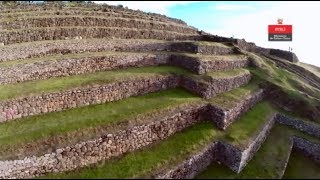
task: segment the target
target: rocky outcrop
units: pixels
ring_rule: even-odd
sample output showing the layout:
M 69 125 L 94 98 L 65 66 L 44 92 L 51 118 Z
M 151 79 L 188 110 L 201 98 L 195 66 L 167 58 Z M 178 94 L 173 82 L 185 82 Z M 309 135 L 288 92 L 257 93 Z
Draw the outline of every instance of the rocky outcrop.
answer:
M 222 107 L 218 104 L 214 105 L 213 104 L 209 104 L 208 108 L 209 114 L 209 119 L 215 123 L 217 127 L 223 130 L 224 130 L 232 123 L 239 118 L 242 114 L 246 112 L 257 103 L 263 99 L 264 97 L 264 89 L 260 89 L 249 95 L 248 96 L 243 98 L 240 102 L 236 103 L 232 108 L 228 109 L 226 109 Z
M 27 157 L 20 160 L 14 160 L 0 161 L 0 178 L 28 178 L 37 176 L 52 172 L 61 172 L 75 169 L 76 168 L 87 166 L 109 158 L 121 155 L 121 154 L 139 149 L 152 143 L 166 138 L 201 120 L 201 117 L 199 113 L 203 107 L 203 105 L 199 105 L 187 108 L 170 116 L 164 116 L 160 119 L 141 125 L 134 126 L 127 129 L 120 130 L 114 133 L 105 132 L 105 135 L 101 137 L 62 148 L 56 150 L 55 152 L 38 156 Z

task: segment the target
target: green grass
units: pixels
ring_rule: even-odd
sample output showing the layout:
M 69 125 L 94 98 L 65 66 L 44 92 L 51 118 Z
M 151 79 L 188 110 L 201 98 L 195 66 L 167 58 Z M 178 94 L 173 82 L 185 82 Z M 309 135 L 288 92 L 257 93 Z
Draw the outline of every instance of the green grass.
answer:
M 229 109 L 242 100 L 259 89 L 258 82 L 257 80 L 251 80 L 247 85 L 237 88 L 227 92 L 221 93 L 210 99 L 209 102 L 214 105 L 227 109 Z
M 317 105 L 320 101 L 320 90 L 314 87 L 305 82 L 301 77 L 282 68 L 278 68 L 274 62 L 266 58 L 258 56 L 252 53 L 246 53 L 253 59 L 253 63 L 259 68 L 250 68 L 251 73 L 259 77 L 276 85 L 282 89 L 290 96 L 297 99 L 300 99 L 309 103 L 312 105 Z
M 240 117 L 237 121 L 227 128 L 223 137 L 223 139 L 236 146 L 240 148 L 240 149 L 244 149 L 247 145 L 247 144 L 254 136 L 258 134 L 264 125 L 268 121 L 272 114 L 276 112 L 276 109 L 272 106 L 270 102 L 266 101 L 262 101 L 255 106 L 250 110 Z
M 247 60 L 247 57 L 243 55 L 212 55 L 196 54 L 188 54 L 188 56 L 198 57 L 200 59 L 198 60 L 205 61 L 238 61 Z
M 151 171 L 164 167 L 172 166 L 180 162 L 190 154 L 197 151 L 213 140 L 216 134 L 216 130 L 213 128 L 211 123 L 206 122 L 195 125 L 181 132 L 169 137 L 169 138 L 153 145 L 131 153 L 129 153 L 120 158 L 108 160 L 100 163 L 96 166 L 88 167 L 69 172 L 57 174 L 52 174 L 42 177 L 45 178 L 135 178 L 149 175 Z
M 294 150 L 290 157 L 289 163 L 288 164 L 284 175 L 283 178 L 288 179 L 320 179 L 320 168 L 319 164 L 318 164 L 312 160 L 295 151 Z
M 50 174 L 44 178 L 127 178 L 150 177 L 151 171 L 156 172 L 173 167 L 181 162 L 190 155 L 197 152 L 201 149 L 205 147 L 205 145 L 216 140 L 232 136 L 236 139 L 230 142 L 244 142 L 244 139 L 251 139 L 248 137 L 258 130 L 261 123 L 254 123 L 260 120 L 250 118 L 252 113 L 249 112 L 245 117 L 240 119 L 230 126 L 229 131 L 222 131 L 218 130 L 210 123 L 201 123 L 192 127 L 188 130 L 184 130 L 183 133 L 178 133 L 170 137 L 169 138 L 151 146 L 128 154 L 123 157 L 119 157 L 114 160 L 105 161 L 96 167 L 88 167 L 73 171 L 57 174 Z M 269 107 L 268 103 L 261 103 L 258 108 L 251 110 L 255 113 L 261 113 L 261 111 Z M 244 129 L 242 128 L 250 125 L 249 130 Z
M 54 112 L 36 116 L 30 116 L 17 121 L 12 121 L 0 124 L 0 154 L 6 154 L 5 150 L 10 149 L 16 145 L 43 139 L 62 134 L 77 131 L 81 131 L 85 132 L 85 129 L 109 125 L 114 129 L 116 125 L 128 120 L 137 121 L 145 121 L 149 120 L 141 115 L 148 113 L 154 116 L 160 113 L 165 109 L 169 108 L 172 109 L 180 105 L 188 103 L 198 103 L 201 99 L 181 89 L 172 89 L 168 90 L 135 97 L 130 97 L 123 100 L 97 105 L 92 105 L 58 112 Z M 91 136 L 94 137 L 94 132 L 89 131 L 89 132 L 82 135 L 87 138 Z M 63 141 L 68 141 L 68 139 L 64 137 Z M 78 137 L 70 137 L 74 139 Z
M 293 135 L 297 135 L 314 141 L 319 142 L 320 140 L 303 133 L 297 130 L 284 125 L 275 124 L 270 134 L 267 138 L 265 142 L 258 151 L 252 159 L 242 171 L 238 175 L 232 171 L 227 167 L 216 163 L 212 163 L 208 168 L 197 176 L 197 178 L 202 179 L 210 179 L 215 178 L 219 179 L 223 178 L 234 179 L 258 179 L 262 178 L 271 179 L 275 179 L 280 177 L 283 170 L 284 170 L 285 164 L 289 155 L 289 151 L 290 143 L 289 138 Z M 311 165 L 308 165 L 309 160 L 304 162 L 300 162 L 302 165 L 297 167 L 293 170 L 296 170 L 296 174 L 305 175 L 305 167 L 315 166 Z M 294 168 L 296 166 L 293 164 Z M 316 175 L 314 178 L 318 177 Z
M 158 66 L 156 67 L 130 68 L 118 70 L 110 71 L 106 71 L 88 74 L 74 75 L 66 77 L 60 77 L 43 80 L 31 81 L 21 83 L 2 85 L 0 87 L 0 100 L 5 100 L 5 99 L 21 97 L 29 95 L 39 94 L 43 92 L 54 92 L 62 90 L 71 89 L 75 87 L 90 85 L 95 84 L 100 84 L 113 82 L 123 80 L 130 80 L 145 77 L 150 77 L 162 74 L 168 74 L 172 73 L 179 74 L 185 74 L 189 72 L 181 68 L 169 66 Z
M 239 76 L 245 74 L 250 74 L 249 70 L 240 68 L 236 68 L 238 69 L 234 69 L 225 71 L 218 71 L 206 73 L 206 75 L 211 77 L 214 78 L 229 78 Z

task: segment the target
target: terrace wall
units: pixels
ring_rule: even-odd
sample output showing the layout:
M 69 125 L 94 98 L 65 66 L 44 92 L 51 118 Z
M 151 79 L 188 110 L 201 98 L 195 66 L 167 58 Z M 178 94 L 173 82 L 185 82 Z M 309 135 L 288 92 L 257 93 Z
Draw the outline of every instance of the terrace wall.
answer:
M 210 120 L 214 122 L 218 128 L 224 130 L 232 123 L 239 118 L 242 114 L 246 112 L 257 103 L 263 99 L 265 95 L 263 89 L 258 89 L 260 90 L 256 91 L 243 99 L 231 108 L 229 109 L 225 109 L 218 105 L 214 105 L 210 104 L 209 106 Z
M 99 138 L 58 149 L 53 153 L 46 154 L 42 156 L 27 157 L 22 160 L 16 160 L 0 161 L 0 178 L 28 178 L 37 176 L 52 172 L 59 172 L 66 171 L 96 163 L 102 160 L 121 155 L 121 154 L 135 150 L 148 145 L 152 143 L 166 138 L 173 134 L 182 130 L 187 127 L 188 127 L 201 120 L 201 116 L 199 113 L 203 107 L 203 105 L 197 105 L 199 106 L 190 107 L 176 113 L 169 117 L 164 117 L 158 120 L 142 125 L 137 125 L 125 130 L 121 130 L 115 133 L 110 134 L 106 132 L 104 136 Z

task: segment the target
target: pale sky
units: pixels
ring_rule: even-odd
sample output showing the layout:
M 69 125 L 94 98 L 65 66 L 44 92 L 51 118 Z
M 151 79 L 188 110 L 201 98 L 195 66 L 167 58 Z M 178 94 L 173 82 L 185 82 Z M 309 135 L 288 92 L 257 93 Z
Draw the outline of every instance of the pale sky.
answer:
M 298 57 L 300 61 L 311 64 L 316 65 L 320 68 L 320 60 L 318 57 L 318 44 L 320 41 L 320 36 L 316 33 L 320 32 L 320 26 L 318 18 L 320 15 L 320 2 L 305 1 L 297 2 L 265 2 L 243 1 L 239 2 L 225 1 L 160 1 L 101 1 L 95 3 L 106 3 L 112 5 L 116 5 L 121 4 L 135 10 L 139 9 L 143 11 L 163 14 L 175 18 L 181 19 L 190 25 L 207 32 L 217 35 L 228 37 L 243 38 L 248 42 L 253 42 L 257 45 L 268 48 L 275 48 L 287 50 L 291 47 Z M 267 28 L 269 24 L 277 24 L 277 18 L 283 18 L 283 24 L 288 24 L 293 26 L 293 42 L 272 42 L 268 41 L 268 30 Z

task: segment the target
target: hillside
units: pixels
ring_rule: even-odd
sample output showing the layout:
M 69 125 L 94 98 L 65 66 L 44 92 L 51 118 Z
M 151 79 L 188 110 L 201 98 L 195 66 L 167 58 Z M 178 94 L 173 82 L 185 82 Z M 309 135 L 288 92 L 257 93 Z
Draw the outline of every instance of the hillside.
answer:
M 320 68 L 300 62 L 294 53 L 276 49 L 267 49 L 241 39 L 215 36 L 192 27 L 180 20 L 157 14 L 131 10 L 120 6 L 99 5 L 90 3 L 63 2 L 51 2 L 36 4 L 2 2 L 0 8 L 0 178 L 189 178 L 320 178 Z

